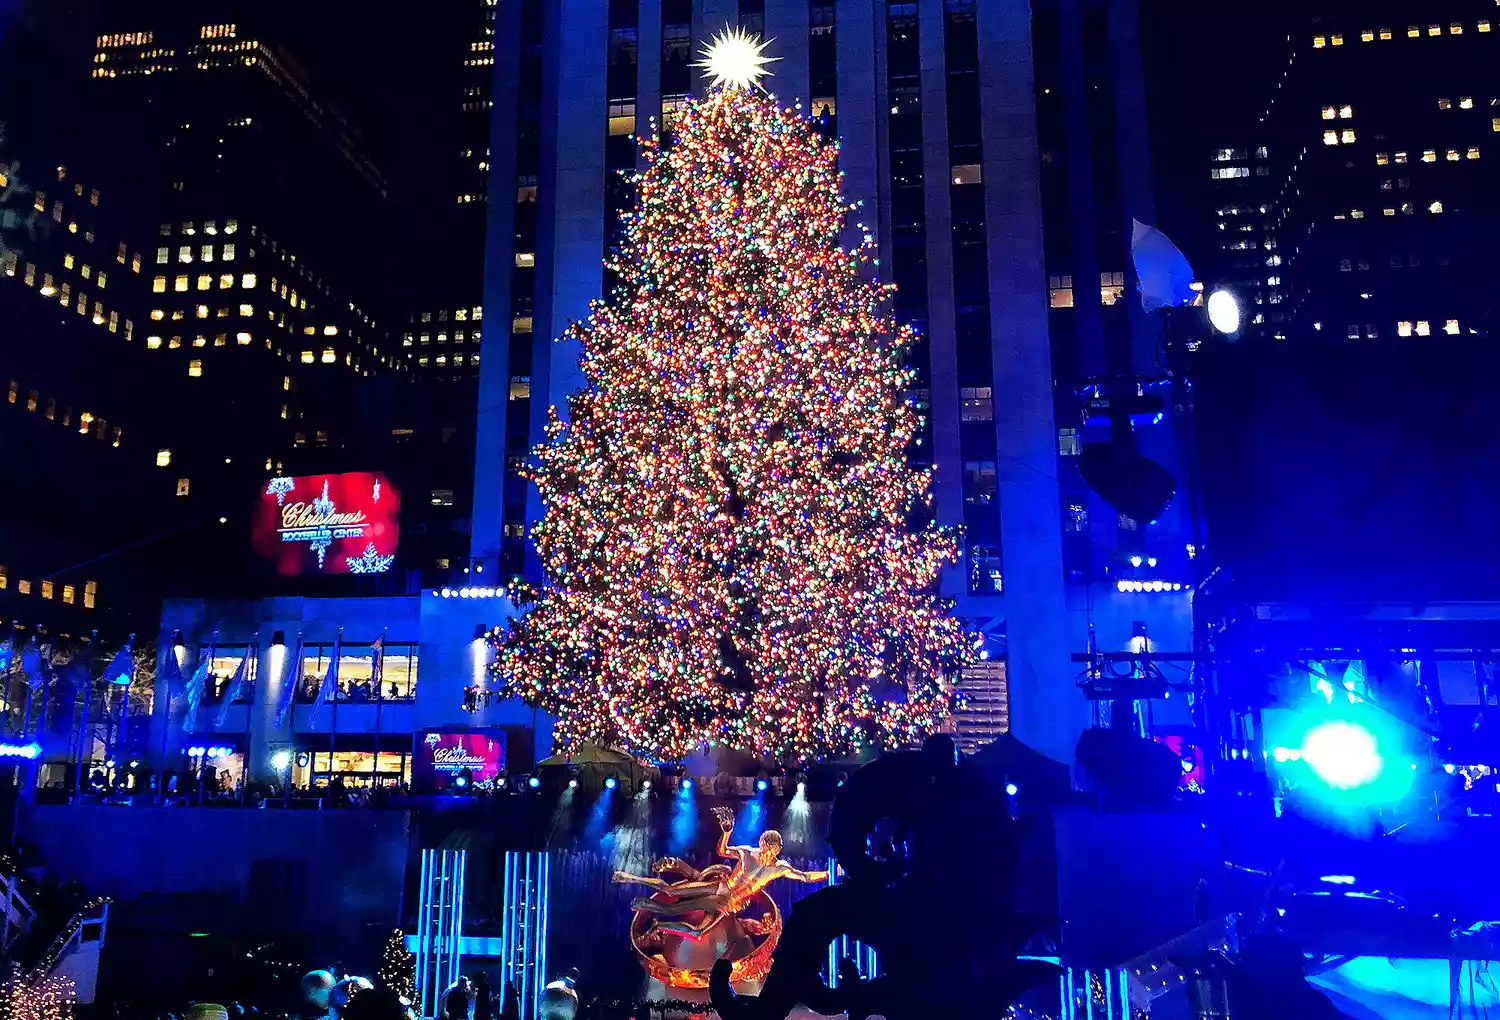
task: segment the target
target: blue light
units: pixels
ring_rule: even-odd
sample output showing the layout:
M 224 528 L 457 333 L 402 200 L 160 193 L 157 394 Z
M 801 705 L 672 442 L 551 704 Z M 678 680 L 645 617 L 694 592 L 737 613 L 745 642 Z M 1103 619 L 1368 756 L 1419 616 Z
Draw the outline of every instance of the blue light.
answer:
M 467 787 L 469 781 L 467 777 L 461 774 L 455 778 L 455 786 L 461 790 Z
M 608 777 L 604 782 L 605 789 L 610 790 L 614 790 L 617 785 L 617 780 L 613 777 Z
M 1379 778 L 1384 767 L 1384 759 L 1380 754 L 1375 736 L 1363 726 L 1342 719 L 1315 725 L 1304 737 L 1300 756 L 1318 777 L 1335 789 L 1347 790 L 1366 785 Z
M 1443 767 L 1444 772 L 1449 775 L 1455 774 L 1457 768 L 1451 763 L 1446 763 Z
M 533 776 L 528 779 L 528 785 L 532 790 L 540 787 L 541 783 L 540 778 Z
M 1017 795 L 1018 791 L 1018 786 L 1014 783 L 1007 783 L 1005 789 L 1006 795 L 1013 797 Z
M 756 780 L 755 788 L 757 792 L 765 792 L 769 786 L 769 782 L 764 778 Z
M 685 795 L 691 793 L 694 785 L 692 780 L 689 778 L 684 778 L 681 782 L 679 791 Z
M 19 758 L 33 760 L 39 756 L 42 750 L 40 743 L 33 742 L 25 745 L 18 745 L 6 743 L 0 743 L 0 757 Z

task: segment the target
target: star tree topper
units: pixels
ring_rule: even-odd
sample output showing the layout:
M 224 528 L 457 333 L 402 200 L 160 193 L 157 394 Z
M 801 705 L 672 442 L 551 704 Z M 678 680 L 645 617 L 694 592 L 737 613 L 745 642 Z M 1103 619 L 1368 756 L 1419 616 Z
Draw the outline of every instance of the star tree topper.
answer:
M 748 89 L 757 87 L 761 77 L 770 73 L 765 65 L 780 59 L 763 55 L 771 40 L 760 41 L 740 27 L 725 27 L 703 51 L 703 59 L 691 65 L 705 70 L 715 87 L 724 86 Z

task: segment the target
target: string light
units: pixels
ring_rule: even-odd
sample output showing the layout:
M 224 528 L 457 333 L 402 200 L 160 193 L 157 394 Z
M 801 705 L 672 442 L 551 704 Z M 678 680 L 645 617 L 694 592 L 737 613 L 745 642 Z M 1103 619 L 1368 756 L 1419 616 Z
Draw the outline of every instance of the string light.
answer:
M 853 249 L 839 246 L 849 205 L 839 196 L 838 146 L 824 141 L 797 112 L 752 89 L 726 85 L 690 104 L 675 122 L 673 143 L 645 140 L 635 209 L 621 213 L 625 240 L 608 264 L 620 285 L 565 337 L 580 343 L 585 389 L 571 398 L 567 423 L 554 412 L 527 475 L 539 488 L 546 512 L 533 534 L 548 582 L 507 633 L 493 635 L 492 697 L 519 697 L 555 715 L 557 743 L 566 750 L 586 741 L 616 746 L 653 760 L 678 760 L 710 743 L 799 762 L 915 742 L 949 712 L 954 695 L 950 679 L 975 655 L 972 643 L 933 592 L 941 569 L 959 556 L 955 533 L 920 521 L 930 517 L 931 472 L 906 464 L 922 422 L 909 394 L 918 383 L 902 357 L 915 335 L 886 314 L 895 288 L 874 280 L 875 239 L 864 226 Z

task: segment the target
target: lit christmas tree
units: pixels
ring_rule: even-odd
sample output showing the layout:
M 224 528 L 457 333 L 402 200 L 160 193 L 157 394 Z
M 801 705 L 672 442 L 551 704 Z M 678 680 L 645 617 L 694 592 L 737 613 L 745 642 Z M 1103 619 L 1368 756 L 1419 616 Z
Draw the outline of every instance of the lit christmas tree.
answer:
M 406 947 L 403 932 L 399 929 L 394 931 L 383 947 L 377 975 L 381 984 L 409 1002 L 416 1002 L 415 974 L 415 957 Z
M 704 64 L 717 85 L 674 120 L 672 142 L 646 141 L 635 210 L 623 214 L 625 241 L 610 263 L 620 286 L 568 335 L 580 341 L 586 388 L 570 398 L 570 422 L 553 415 L 529 477 L 537 484 L 547 512 L 533 534 L 548 580 L 530 608 L 497 643 L 493 695 L 519 697 L 556 715 L 558 744 L 602 743 L 660 760 L 677 760 L 711 743 L 796 762 L 915 742 L 950 710 L 951 678 L 972 651 L 965 633 L 932 592 L 940 570 L 958 556 L 955 536 L 929 524 L 930 475 L 905 463 L 921 421 L 908 395 L 915 382 L 901 358 L 913 335 L 883 313 L 893 290 L 861 275 L 875 258 L 870 234 L 853 250 L 839 247 L 846 214 L 835 147 L 757 88 L 763 47 L 737 32 L 717 39 Z

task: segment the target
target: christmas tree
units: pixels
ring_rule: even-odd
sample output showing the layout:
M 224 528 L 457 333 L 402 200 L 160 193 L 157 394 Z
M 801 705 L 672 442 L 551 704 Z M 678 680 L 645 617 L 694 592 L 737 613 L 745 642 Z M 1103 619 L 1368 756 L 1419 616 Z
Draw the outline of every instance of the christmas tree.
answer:
M 394 931 L 383 947 L 377 975 L 381 984 L 409 1002 L 416 1002 L 415 974 L 415 957 L 406 947 L 403 932 L 399 929 Z
M 758 90 L 762 47 L 739 33 L 718 38 L 705 64 L 718 84 L 675 119 L 670 142 L 645 140 L 635 210 L 623 213 L 624 241 L 609 263 L 620 285 L 569 333 L 580 342 L 586 389 L 570 397 L 567 423 L 554 414 L 529 476 L 538 486 L 546 511 L 533 536 L 546 572 L 546 585 L 497 644 L 493 694 L 519 697 L 554 714 L 559 745 L 598 742 L 658 760 L 677 760 L 710 743 L 799 762 L 916 741 L 949 711 L 953 676 L 971 650 L 962 629 L 932 592 L 940 570 L 958 556 L 955 536 L 930 524 L 930 475 L 905 461 L 922 423 L 909 395 L 916 382 L 901 358 L 914 336 L 884 313 L 894 288 L 873 281 L 874 243 L 867 231 L 853 248 L 840 247 L 846 216 L 835 145 L 819 137 L 807 119 Z

